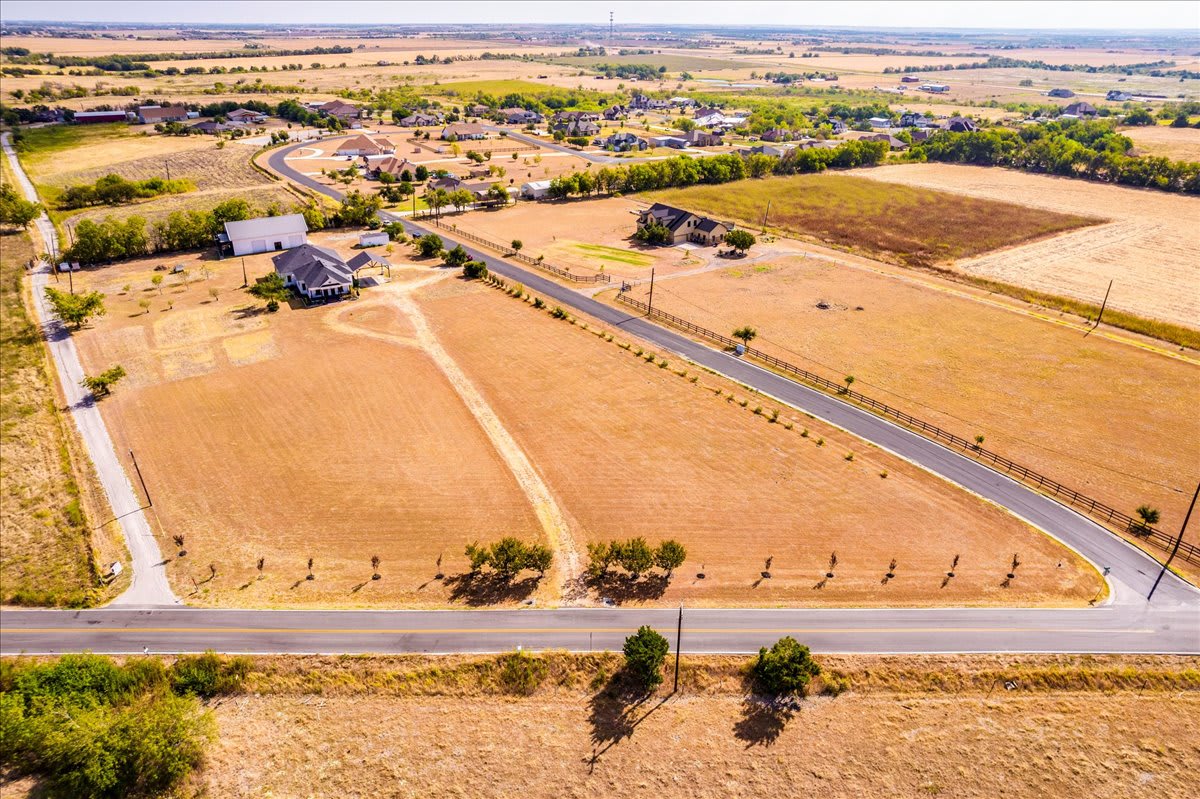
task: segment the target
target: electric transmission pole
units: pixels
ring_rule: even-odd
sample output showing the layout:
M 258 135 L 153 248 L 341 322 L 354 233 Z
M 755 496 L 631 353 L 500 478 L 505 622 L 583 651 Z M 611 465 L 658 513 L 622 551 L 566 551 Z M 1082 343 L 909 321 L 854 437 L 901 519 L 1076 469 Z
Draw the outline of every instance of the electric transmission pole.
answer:
M 610 37 L 609 35 L 610 43 L 614 38 L 614 27 L 613 22 L 614 16 L 614 12 L 610 10 Z

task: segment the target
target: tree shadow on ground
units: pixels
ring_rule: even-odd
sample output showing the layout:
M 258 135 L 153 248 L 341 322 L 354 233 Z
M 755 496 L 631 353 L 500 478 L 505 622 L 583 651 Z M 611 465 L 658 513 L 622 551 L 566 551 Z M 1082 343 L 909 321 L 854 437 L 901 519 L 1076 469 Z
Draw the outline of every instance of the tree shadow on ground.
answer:
M 600 596 L 608 598 L 619 604 L 628 601 L 647 601 L 661 598 L 669 585 L 670 580 L 664 573 L 655 573 L 644 575 L 635 580 L 631 575 L 614 572 L 607 572 L 599 576 L 586 578 L 586 586 Z
M 746 743 L 746 748 L 756 746 L 769 746 L 774 744 L 792 717 L 799 708 L 799 704 L 794 700 L 748 694 L 743 699 L 740 718 L 734 725 L 733 731 L 736 738 Z
M 531 576 L 519 580 L 493 572 L 467 572 L 445 577 L 444 584 L 450 589 L 449 600 L 454 601 L 462 601 L 471 606 L 480 606 L 517 601 L 526 598 L 536 590 L 541 580 L 541 576 Z
M 671 697 L 668 693 L 651 706 L 645 707 L 654 695 L 634 683 L 623 670 L 612 677 L 589 701 L 589 723 L 591 728 L 592 754 L 585 759 L 591 774 L 603 754 L 623 740 L 631 738 L 639 725 Z

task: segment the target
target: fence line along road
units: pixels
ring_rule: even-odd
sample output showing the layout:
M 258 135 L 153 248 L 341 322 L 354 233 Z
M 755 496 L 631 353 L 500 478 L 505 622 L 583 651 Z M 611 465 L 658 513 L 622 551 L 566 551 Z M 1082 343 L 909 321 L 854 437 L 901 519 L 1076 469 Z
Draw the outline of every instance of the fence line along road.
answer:
M 501 252 L 504 256 L 549 272 L 569 281 L 579 283 L 611 283 L 611 276 L 605 273 L 599 273 L 592 275 L 577 275 L 565 269 L 548 264 L 543 260 L 535 259 L 520 253 L 510 246 L 506 246 L 462 230 L 454 226 L 448 227 L 435 217 L 429 220 L 437 227 L 473 242 Z
M 968 440 L 835 382 L 766 353 L 750 347 L 735 339 L 700 326 L 673 314 L 652 308 L 645 302 L 635 299 L 622 292 L 616 296 L 619 301 L 645 313 L 649 318 L 661 321 L 730 348 L 743 345 L 745 354 L 772 367 L 852 401 L 884 416 L 891 418 L 936 440 L 945 442 L 1005 473 L 1043 491 L 1109 525 L 1119 527 L 1164 549 L 1169 549 L 1175 544 L 1175 537 L 1146 524 L 1137 519 Z M 1190 563 L 1200 564 L 1200 548 L 1188 542 L 1181 542 L 1177 556 Z

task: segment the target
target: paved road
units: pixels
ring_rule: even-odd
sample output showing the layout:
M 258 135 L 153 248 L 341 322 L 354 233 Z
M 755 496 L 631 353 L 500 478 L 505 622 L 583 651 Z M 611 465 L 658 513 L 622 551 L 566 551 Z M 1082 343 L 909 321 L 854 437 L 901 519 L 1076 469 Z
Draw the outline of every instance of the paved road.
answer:
M 1200 592 L 1168 573 L 1151 605 L 1143 599 L 1159 569 L 1151 558 L 1079 514 L 967 458 L 857 408 L 585 296 L 569 288 L 464 244 L 467 250 L 497 272 L 558 303 L 611 324 L 848 430 L 1004 507 L 1051 534 L 1108 573 L 1110 596 L 1100 607 L 1081 609 L 856 609 L 834 610 L 701 609 L 687 611 L 683 649 L 690 652 L 750 652 L 786 633 L 796 635 L 821 652 L 1000 652 L 1007 651 L 1200 653 Z M 516 648 L 616 649 L 625 635 L 646 622 L 668 632 L 675 620 L 674 611 L 613 609 L 401 611 L 248 611 L 150 608 L 136 611 L 6 611 L 0 614 L 0 652 L 129 651 L 198 651 L 208 648 L 233 652 L 432 652 L 501 651 Z M 289 168 L 284 159 L 291 147 L 271 152 L 268 162 L 275 171 L 336 199 L 339 193 Z M 428 229 L 401 219 L 409 233 L 424 234 Z M 437 229 L 443 238 L 455 241 L 453 234 Z
M 170 588 L 157 544 L 139 500 L 118 457 L 102 416 L 91 394 L 81 386 L 84 373 L 74 342 L 65 326 L 54 314 L 43 290 L 52 280 L 50 264 L 42 263 L 33 274 L 32 287 L 35 314 L 44 334 L 72 415 L 115 515 L 122 529 L 131 558 L 133 573 L 131 586 L 113 603 L 117 605 L 171 605 L 179 602 Z M 2 147 L 28 200 L 41 201 L 27 177 L 10 143 L 8 132 L 2 135 Z M 52 252 L 59 252 L 57 233 L 44 212 L 36 221 L 43 240 Z

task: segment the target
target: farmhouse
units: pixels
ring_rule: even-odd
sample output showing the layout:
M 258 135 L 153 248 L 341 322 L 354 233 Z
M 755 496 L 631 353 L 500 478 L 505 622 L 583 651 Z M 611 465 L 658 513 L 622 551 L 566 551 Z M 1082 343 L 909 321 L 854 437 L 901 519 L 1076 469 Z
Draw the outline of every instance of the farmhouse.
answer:
M 901 83 L 918 83 L 923 79 L 918 76 L 914 75 L 906 75 L 901 78 Z
M 533 200 L 538 200 L 548 196 L 551 184 L 551 180 L 543 180 L 529 182 L 522 184 L 520 188 L 520 195 L 522 199 Z
M 119 111 L 86 111 L 76 112 L 73 117 L 74 122 L 81 124 L 89 124 L 113 122 L 124 122 L 129 120 L 127 112 L 118 110 Z
M 659 203 L 654 203 L 651 207 L 640 212 L 637 221 L 638 231 L 650 224 L 658 224 L 667 228 L 672 234 L 672 245 L 684 242 L 693 242 L 713 247 L 723 241 L 725 235 L 733 229 L 732 225 Z
M 156 106 L 142 106 L 137 109 L 136 116 L 139 124 L 157 124 L 167 122 L 181 122 L 188 119 L 188 113 L 185 106 Z
M 284 215 L 229 222 L 225 223 L 225 238 L 221 244 L 227 244 L 235 256 L 288 249 L 302 246 L 307 243 L 307 226 L 303 215 L 299 214 Z
M 340 144 L 334 152 L 334 156 L 374 156 L 395 153 L 395 145 L 386 138 L 372 138 L 366 135 L 360 134 L 348 139 Z
M 481 125 L 477 123 L 454 123 L 444 127 L 439 137 L 444 140 L 479 140 L 487 138 L 487 133 Z
M 349 293 L 353 284 L 353 269 L 339 256 L 331 250 L 311 244 L 307 243 L 272 258 L 276 271 L 284 280 L 285 284 L 311 300 L 335 299 Z
M 946 93 L 950 91 L 950 86 L 946 84 L 936 83 L 926 83 L 920 85 L 917 89 L 932 93 Z
M 266 121 L 267 115 L 257 111 L 241 108 L 229 112 L 224 115 L 229 122 L 240 124 L 260 124 Z
M 400 118 L 397 124 L 406 127 L 422 127 L 433 126 L 442 124 L 443 120 L 440 114 L 430 114 L 417 112 L 404 117 Z

